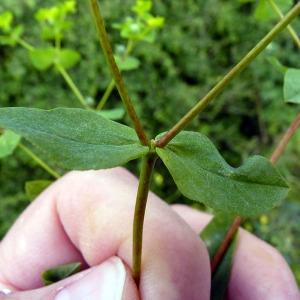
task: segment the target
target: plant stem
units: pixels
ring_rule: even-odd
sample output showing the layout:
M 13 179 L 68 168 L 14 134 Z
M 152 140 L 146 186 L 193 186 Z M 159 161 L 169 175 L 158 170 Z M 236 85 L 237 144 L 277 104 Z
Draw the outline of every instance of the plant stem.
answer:
M 83 96 L 67 72 L 64 67 L 63 67 L 59 64 L 54 65 L 56 66 L 58 70 L 69 86 L 73 92 L 76 96 L 77 98 L 85 109 L 90 110 L 92 109 L 87 105 L 85 100 Z
M 138 288 L 141 274 L 142 248 L 143 226 L 147 200 L 150 187 L 150 184 L 155 163 L 157 158 L 157 154 L 150 151 L 147 155 L 142 158 L 142 167 L 140 176 L 138 189 L 135 210 L 134 214 L 133 229 L 133 239 L 132 276 Z
M 213 275 L 217 268 L 226 251 L 230 244 L 243 218 L 244 217 L 238 216 L 234 219 L 234 220 L 226 235 L 216 253 L 211 262 L 211 271 L 212 275 Z
M 18 144 L 18 145 L 20 149 L 21 149 L 27 154 L 35 161 L 45 170 L 56 179 L 60 178 L 60 175 L 49 166 L 37 156 L 29 149 L 21 143 Z
M 115 86 L 115 82 L 114 79 L 112 79 L 107 88 L 104 94 L 100 100 L 96 108 L 98 111 L 102 109 L 106 103 L 109 97 Z M 122 58 L 123 59 L 125 60 L 128 56 L 132 50 L 134 46 L 134 42 L 133 40 L 129 40 L 127 44 L 127 46 L 124 54 Z
M 300 13 L 300 2 L 298 2 L 290 12 L 268 33 L 247 55 L 215 86 L 184 116 L 181 120 L 162 137 L 157 141 L 157 147 L 164 147 L 190 122 L 221 92 L 224 88 L 236 78 L 239 73 L 243 70 L 265 49 L 279 34 L 282 30 L 286 28 L 289 23 Z
M 292 123 L 285 133 L 283 137 L 274 151 L 270 159 L 270 161 L 274 164 L 277 160 L 283 151 L 289 141 L 300 124 L 300 114 L 299 114 Z
M 109 97 L 115 86 L 115 81 L 112 79 L 109 84 L 108 87 L 107 87 L 105 92 L 98 104 L 96 108 L 97 111 L 99 111 L 103 108 L 107 101 Z
M 290 25 L 289 26 L 288 24 L 287 29 L 291 35 L 297 46 L 300 48 L 300 40 L 296 33 Z M 279 8 L 273 0 L 268 0 L 270 4 L 276 13 L 279 17 L 281 19 L 285 18 L 284 17 L 282 13 Z
M 104 54 L 117 88 L 119 92 L 121 98 L 123 102 L 140 141 L 142 145 L 150 146 L 150 142 L 147 137 L 143 128 L 136 113 L 124 83 L 119 70 L 115 61 L 111 47 L 108 38 L 98 4 L 98 0 L 90 0 L 90 4 L 92 9 L 92 11 L 94 18 L 95 24 L 99 38 Z
M 23 39 L 19 38 L 17 42 L 22 46 L 29 51 L 33 51 L 35 48 L 25 41 Z

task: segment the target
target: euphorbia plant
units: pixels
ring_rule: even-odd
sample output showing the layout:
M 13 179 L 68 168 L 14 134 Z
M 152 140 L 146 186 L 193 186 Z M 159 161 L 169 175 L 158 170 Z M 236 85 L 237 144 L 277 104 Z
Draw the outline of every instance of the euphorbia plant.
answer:
M 21 135 L 43 150 L 61 166 L 67 169 L 82 170 L 110 168 L 122 165 L 130 160 L 142 158 L 142 165 L 133 224 L 133 261 L 132 270 L 134 278 L 138 286 L 141 274 L 143 222 L 151 179 L 156 160 L 160 158 L 169 171 L 182 194 L 191 199 L 202 203 L 222 213 L 216 220 L 229 227 L 236 216 L 246 216 L 258 214 L 271 209 L 283 200 L 288 192 L 288 184 L 273 164 L 267 159 L 261 156 L 254 156 L 250 158 L 239 168 L 230 167 L 219 153 L 209 138 L 197 132 L 182 131 L 186 126 L 246 67 L 253 61 L 300 12 L 300 2 L 208 93 L 176 124 L 168 132 L 160 133 L 151 139 L 147 135 L 137 115 L 123 80 L 111 48 L 100 12 L 97 0 L 90 0 L 96 27 L 104 54 L 111 71 L 114 81 L 132 124 L 133 128 L 109 120 L 90 109 L 86 110 L 66 108 L 58 108 L 50 111 L 31 108 L 13 107 L 0 109 L 0 126 L 11 130 Z M 148 9 L 144 13 L 141 5 L 151 1 L 137 1 L 136 9 L 140 9 L 141 18 L 147 21 Z M 202 235 L 204 239 L 209 238 L 211 232 L 221 227 L 210 227 Z M 234 244 L 232 244 L 231 254 L 234 252 Z M 126 24 L 122 28 L 126 34 Z M 143 32 L 140 28 L 136 28 L 137 32 Z

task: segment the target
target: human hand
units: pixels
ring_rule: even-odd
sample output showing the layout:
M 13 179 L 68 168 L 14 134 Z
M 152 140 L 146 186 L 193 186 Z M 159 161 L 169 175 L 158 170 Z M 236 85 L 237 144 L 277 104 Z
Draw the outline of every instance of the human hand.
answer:
M 121 299 L 125 300 L 144 299 L 209 299 L 210 289 L 210 273 L 208 253 L 198 234 L 209 221 L 210 216 L 181 205 L 170 207 L 150 192 L 146 212 L 143 242 L 143 260 L 139 293 L 131 276 L 132 224 L 136 192 L 138 183 L 135 177 L 122 168 L 106 170 L 81 172 L 71 172 L 55 183 L 37 198 L 19 218 L 0 244 L 0 289 L 8 289 L 14 292 L 6 295 L 0 293 L 0 299 Z M 269 299 L 280 299 L 300 300 L 299 293 L 291 272 L 284 260 L 273 248 L 243 230 L 239 236 L 228 293 L 227 300 L 244 299 L 250 300 Z M 50 286 L 42 287 L 41 275 L 43 271 L 51 267 L 75 261 L 83 262 L 85 270 Z

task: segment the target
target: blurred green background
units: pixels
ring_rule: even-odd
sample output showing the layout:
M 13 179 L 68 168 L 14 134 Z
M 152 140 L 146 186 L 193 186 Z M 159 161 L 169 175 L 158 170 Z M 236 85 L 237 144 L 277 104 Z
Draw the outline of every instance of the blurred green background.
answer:
M 159 133 L 167 130 L 176 122 L 254 46 L 276 23 L 276 19 L 260 20 L 254 17 L 256 2 L 210 0 L 162 1 L 154 0 L 152 13 L 165 17 L 165 27 L 160 31 L 154 44 L 140 42 L 134 50 L 134 54 L 141 62 L 139 69 L 124 73 L 124 78 L 134 104 L 149 137 L 153 138 Z M 251 155 L 258 154 L 269 157 L 292 120 L 299 114 L 300 106 L 283 103 L 283 75 L 269 62 L 268 57 L 276 56 L 284 66 L 300 68 L 299 50 L 286 30 L 196 119 L 186 128 L 208 135 L 230 165 L 237 167 Z M 80 107 L 79 103 L 60 75 L 56 71 L 38 72 L 30 63 L 27 51 L 21 47 L 0 46 L 0 107 L 20 106 L 50 109 L 56 107 Z M 262 216 L 244 220 L 245 227 L 276 247 L 284 256 L 292 268 L 299 283 L 300 279 L 300 141 L 299 129 L 276 164 L 291 185 L 291 192 L 283 204 Z M 74 28 L 66 32 L 62 45 L 80 51 L 82 58 L 79 63 L 68 72 L 84 96 L 99 100 L 111 79 L 96 34 L 87 1 L 79 1 L 76 14 L 70 17 L 74 23 Z M 0 161 L 0 237 L 2 237 L 19 214 L 30 202 L 24 192 L 25 181 L 52 178 L 21 150 L 17 149 L 13 155 Z M 23 38 L 31 44 L 38 47 L 45 45 L 40 38 L 40 28 L 33 17 L 38 8 L 54 5 L 57 1 L 45 0 L 1 0 L 0 13 L 10 9 L 14 14 L 16 24 L 24 24 L 25 30 Z M 100 3 L 111 41 L 114 46 L 127 43 L 111 25 L 120 22 L 131 13 L 129 8 L 134 4 L 134 0 L 104 0 Z M 181 196 L 164 166 L 158 161 L 151 189 L 170 203 L 186 203 L 201 209 L 206 209 Z M 114 91 L 105 108 L 123 107 L 118 94 Z M 126 164 L 128 168 L 138 175 L 139 161 Z M 32 149 L 60 172 L 64 172 L 35 149 Z M 293 24 L 294 29 L 300 33 L 299 17 Z M 120 121 L 129 125 L 129 120 L 126 116 Z

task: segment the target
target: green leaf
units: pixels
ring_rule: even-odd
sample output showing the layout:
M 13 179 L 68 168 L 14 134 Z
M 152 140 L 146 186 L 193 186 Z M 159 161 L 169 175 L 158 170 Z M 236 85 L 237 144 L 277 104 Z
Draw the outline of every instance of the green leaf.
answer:
M 63 49 L 58 52 L 57 52 L 55 48 L 49 48 L 47 49 L 36 49 L 29 52 L 30 59 L 33 64 L 35 68 L 41 71 L 48 69 L 51 65 L 56 64 L 60 64 L 63 68 L 67 69 L 71 67 L 77 63 L 80 59 L 81 58 L 80 54 L 76 51 L 69 49 Z
M 53 183 L 53 181 L 47 180 L 36 180 L 34 181 L 27 181 L 25 184 L 25 191 L 26 195 L 31 201 L 35 199 L 41 192 Z
M 222 213 L 217 213 L 200 234 L 201 239 L 205 242 L 210 258 L 210 262 L 213 259 L 216 253 L 223 241 L 231 225 L 236 217 L 234 215 L 230 215 Z
M 260 0 L 257 7 L 255 11 L 255 16 L 257 19 L 264 20 L 269 20 L 275 18 L 276 15 L 275 14 L 268 2 L 265 0 Z
M 283 74 L 285 74 L 285 73 L 288 69 L 288 68 L 281 64 L 279 60 L 274 56 L 268 56 L 267 59 L 271 65 L 275 68 L 280 72 Z
M 211 141 L 205 136 L 195 132 L 187 132 L 183 131 L 176 136 L 165 148 L 156 148 L 157 153 L 163 161 L 170 172 L 181 193 L 188 198 L 194 200 L 199 201 L 212 208 L 232 214 L 237 215 L 252 215 L 261 213 L 272 208 L 284 199 L 288 192 L 288 185 L 275 166 L 266 159 L 260 156 L 255 156 L 248 159 L 245 164 L 238 168 L 234 168 L 228 165 L 219 153 Z
M 34 144 L 46 152 L 53 159 L 64 168 L 70 169 L 83 170 L 109 168 L 115 167 L 142 156 L 148 152 L 149 148 L 140 144 L 136 132 L 131 128 L 107 119 L 98 115 L 97 113 L 80 109 L 64 108 L 60 108 L 48 111 L 39 109 L 18 107 L 20 108 L 0 108 L 0 126 L 10 129 L 29 139 Z
M 124 59 L 123 59 L 119 56 L 116 55 L 114 56 L 119 69 L 123 71 L 127 71 L 135 69 L 139 68 L 140 62 L 137 58 L 130 56 L 129 56 Z
M 139 16 L 140 15 L 151 10 L 152 6 L 152 1 L 148 0 L 137 0 L 136 3 L 136 5 L 132 7 L 132 11 L 136 12 Z
M 300 104 L 300 69 L 296 69 L 290 68 L 286 71 L 284 79 L 284 98 L 286 102 L 292 103 L 296 103 Z
M 268 0 L 260 0 L 256 9 L 255 14 L 256 18 L 260 19 L 261 20 L 266 20 L 279 19 L 279 18 L 272 7 L 271 6 Z M 293 0 L 274 0 L 275 5 L 279 8 L 281 12 L 285 13 L 286 12 L 291 8 L 293 4 Z
M 235 251 L 237 243 L 238 233 L 236 233 L 233 238 L 233 239 L 230 244 L 221 261 L 212 278 L 211 283 L 211 296 L 210 300 L 215 300 L 224 299 L 224 298 L 226 294 L 227 288 L 230 278 L 232 266 L 234 258 Z
M 6 130 L 0 137 L 0 158 L 2 158 L 11 155 L 17 146 L 21 138 L 21 136 L 9 130 Z
M 113 120 L 119 120 L 123 118 L 125 113 L 125 110 L 122 108 L 114 108 L 116 109 L 102 110 L 101 110 L 98 112 L 97 113 L 102 116 L 108 119 Z
M 11 27 L 13 20 L 13 15 L 11 11 L 6 11 L 1 14 L 0 15 L 0 27 L 3 31 L 5 33 L 9 33 L 11 31 Z
M 56 55 L 56 50 L 53 48 L 50 48 L 46 49 L 36 49 L 29 52 L 29 56 L 32 63 L 35 68 L 41 71 L 48 69 L 54 62 Z
M 77 263 L 72 263 L 55 267 L 49 269 L 42 273 L 42 280 L 45 286 L 46 286 L 59 281 L 77 273 L 80 272 L 82 264 L 81 262 L 75 262 Z
M 69 49 L 62 49 L 58 54 L 56 58 L 56 63 L 59 64 L 66 69 L 70 68 L 76 64 L 80 59 L 81 57 L 79 53 L 77 51 Z
M 159 28 L 163 27 L 165 21 L 164 17 L 160 17 L 160 16 L 155 17 L 150 14 L 149 14 L 145 16 L 145 21 L 149 28 Z
M 212 261 L 224 239 L 235 218 L 236 217 L 229 215 L 220 213 L 214 216 L 214 217 L 201 233 L 200 236 L 205 243 L 209 253 L 210 261 Z M 231 242 L 219 264 L 212 277 L 211 284 L 211 295 L 210 299 L 213 300 L 223 299 L 225 295 L 230 278 L 231 270 L 236 246 L 237 238 L 238 234 L 236 233 L 233 238 Z

